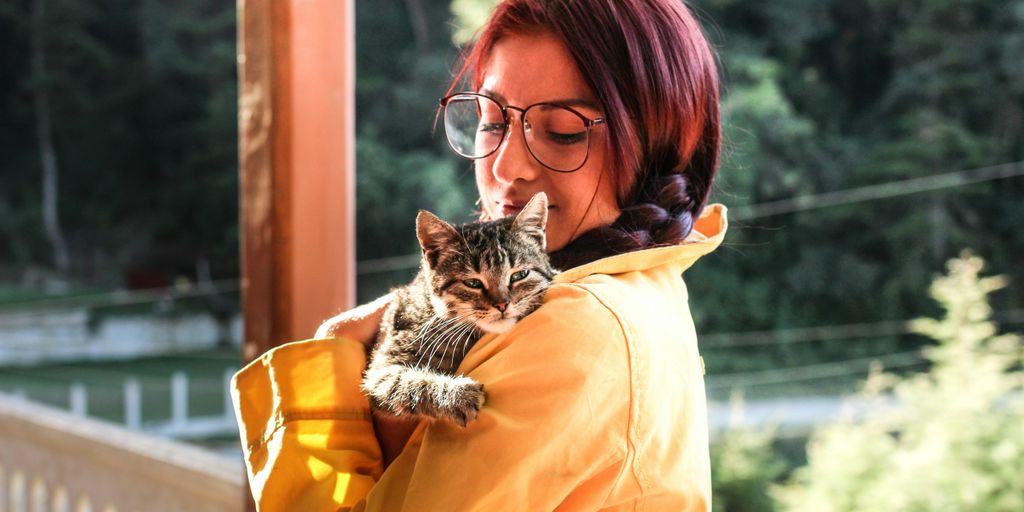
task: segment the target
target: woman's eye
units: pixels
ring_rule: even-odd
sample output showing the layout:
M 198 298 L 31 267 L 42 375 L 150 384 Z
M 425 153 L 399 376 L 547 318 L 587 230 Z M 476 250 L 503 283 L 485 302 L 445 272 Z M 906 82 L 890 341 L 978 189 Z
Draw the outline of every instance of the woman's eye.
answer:
M 525 269 L 514 273 L 510 276 L 510 282 L 515 282 L 524 279 L 529 273 L 529 269 Z
M 464 285 L 470 288 L 477 289 L 483 289 L 484 287 L 483 283 L 478 279 L 468 279 L 463 281 Z
M 481 123 L 478 128 L 479 132 L 490 133 L 494 133 L 503 131 L 504 127 L 504 123 Z
M 570 133 L 564 133 L 549 131 L 547 133 L 547 137 L 551 142 L 562 145 L 569 145 L 578 143 L 586 140 L 587 136 L 587 132 L 585 131 Z

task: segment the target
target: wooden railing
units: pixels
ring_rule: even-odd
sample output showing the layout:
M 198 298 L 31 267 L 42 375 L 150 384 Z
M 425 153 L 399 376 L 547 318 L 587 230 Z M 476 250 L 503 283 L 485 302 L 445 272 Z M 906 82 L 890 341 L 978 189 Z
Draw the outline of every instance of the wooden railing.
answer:
M 237 511 L 243 509 L 244 473 L 242 463 L 185 444 L 152 437 L 117 426 L 78 416 L 6 395 L 0 395 L 0 512 L 87 512 Z

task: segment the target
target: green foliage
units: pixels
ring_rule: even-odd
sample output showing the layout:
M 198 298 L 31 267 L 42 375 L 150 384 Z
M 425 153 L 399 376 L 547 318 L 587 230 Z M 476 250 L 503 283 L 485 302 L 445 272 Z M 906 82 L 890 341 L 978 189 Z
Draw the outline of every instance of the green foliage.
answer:
M 769 491 L 771 486 L 776 482 L 786 469 L 786 465 L 774 452 L 772 444 L 774 433 L 771 429 L 756 431 L 744 428 L 734 428 L 726 431 L 717 439 L 713 440 L 710 453 L 711 458 L 713 499 L 712 500 L 713 512 L 769 512 L 776 509 Z M 731 398 L 734 418 L 742 412 L 743 401 L 738 394 Z
M 451 0 L 451 11 L 453 18 L 452 42 L 456 45 L 463 45 L 472 40 L 476 32 L 486 21 L 494 7 L 498 4 L 500 0 Z
M 360 171 L 357 175 L 357 186 L 359 190 L 359 223 L 357 227 L 357 238 L 367 247 L 360 252 L 361 260 L 379 256 L 413 254 L 420 249 L 415 234 L 415 212 L 419 209 L 428 209 L 446 219 L 457 222 L 469 221 L 467 214 L 475 196 L 471 167 L 467 165 L 459 165 L 451 159 L 440 157 L 429 151 L 396 152 L 376 137 L 369 135 L 357 139 L 357 160 Z
M 1024 66 L 1019 65 L 1024 36 L 1024 1 L 826 0 L 822 2 L 737 0 L 699 0 L 692 3 L 720 55 L 723 80 L 723 160 L 710 200 L 727 203 L 737 215 L 743 206 L 1024 160 Z M 1024 210 L 1018 206 L 1024 194 L 1024 178 L 1015 178 L 761 218 L 733 220 L 725 246 L 686 275 L 698 332 L 709 333 L 770 330 L 900 320 L 930 313 L 932 306 L 920 291 L 959 247 L 972 247 L 1016 281 L 1024 281 L 1024 268 L 1017 261 L 1024 250 Z M 918 336 L 880 336 L 734 350 L 704 350 L 710 373 L 726 373 L 874 356 L 913 349 L 922 341 Z M 1024 304 L 1024 288 L 1017 287 L 1000 297 L 997 310 L 1014 310 Z
M 1000 334 L 992 320 L 987 294 L 1006 286 L 1005 277 L 978 277 L 983 265 L 981 259 L 966 253 L 948 263 L 948 274 L 935 280 L 930 293 L 947 311 L 943 320 L 924 319 L 914 322 L 915 330 L 938 341 L 924 353 L 934 366 L 929 372 L 906 378 L 874 371 L 858 396 L 867 406 L 864 420 L 840 422 L 817 431 L 808 445 L 808 465 L 796 471 L 794 479 L 777 492 L 787 510 L 803 511 L 915 510 L 1014 511 L 1024 509 L 1024 429 L 1020 428 L 1024 421 L 1024 343 L 1019 335 Z
M 357 68 L 357 190 L 357 260 L 361 262 L 419 253 L 414 224 L 418 209 L 427 209 L 453 221 L 470 221 L 476 194 L 472 165 L 448 150 L 441 127 L 434 126 L 439 100 L 448 88 L 452 64 L 458 55 L 449 38 L 448 24 L 450 15 L 447 2 L 408 2 L 378 3 L 360 2 L 356 5 Z M 360 274 L 357 288 L 360 301 L 370 300 L 390 287 L 408 281 L 414 272 L 413 268 L 400 268 L 395 271 Z M 427 30 L 418 36 L 408 28 L 419 23 Z
M 47 0 L 43 38 L 47 51 L 45 82 L 50 98 L 59 173 L 61 223 L 68 236 L 73 262 L 73 278 L 111 285 L 120 284 L 121 273 L 132 268 L 192 274 L 198 259 L 209 260 L 215 276 L 237 276 L 237 163 L 235 55 L 235 3 L 229 1 L 183 0 L 169 1 L 83 0 Z M 0 65 L 7 71 L 0 85 L 0 100 L 6 121 L 0 126 L 0 153 L 6 156 L 0 179 L 0 215 L 0 239 L 0 264 L 23 268 L 50 264 L 39 211 L 39 162 L 31 97 L 32 83 L 27 49 L 31 1 L 8 2 L 0 12 Z

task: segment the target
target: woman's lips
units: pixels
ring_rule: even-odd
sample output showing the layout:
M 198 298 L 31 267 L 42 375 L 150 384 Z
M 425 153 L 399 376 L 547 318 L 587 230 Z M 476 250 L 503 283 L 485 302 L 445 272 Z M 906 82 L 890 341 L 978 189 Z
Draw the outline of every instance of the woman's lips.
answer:
M 523 206 L 507 205 L 501 205 L 500 210 L 503 217 L 511 216 L 518 214 L 518 212 L 522 210 Z
M 525 203 L 520 205 L 512 204 L 501 204 L 499 207 L 502 216 L 505 217 L 515 215 L 519 213 L 525 206 Z M 549 205 L 548 208 L 549 212 L 556 206 L 554 205 Z

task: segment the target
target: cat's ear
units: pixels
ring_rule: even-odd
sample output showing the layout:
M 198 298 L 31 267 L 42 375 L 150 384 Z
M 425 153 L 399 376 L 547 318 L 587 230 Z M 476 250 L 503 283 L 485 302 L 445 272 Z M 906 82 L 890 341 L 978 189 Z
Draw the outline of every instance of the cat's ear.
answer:
M 436 256 L 437 252 L 454 241 L 459 235 L 455 227 L 449 224 L 430 212 L 424 210 L 420 210 L 416 219 L 417 236 L 424 254 L 428 256 L 428 259 L 432 267 L 436 260 Z
M 517 215 L 513 223 L 513 228 L 533 237 L 537 238 L 542 248 L 546 250 L 546 242 L 545 231 L 548 213 L 548 202 L 545 192 L 537 192 Z

